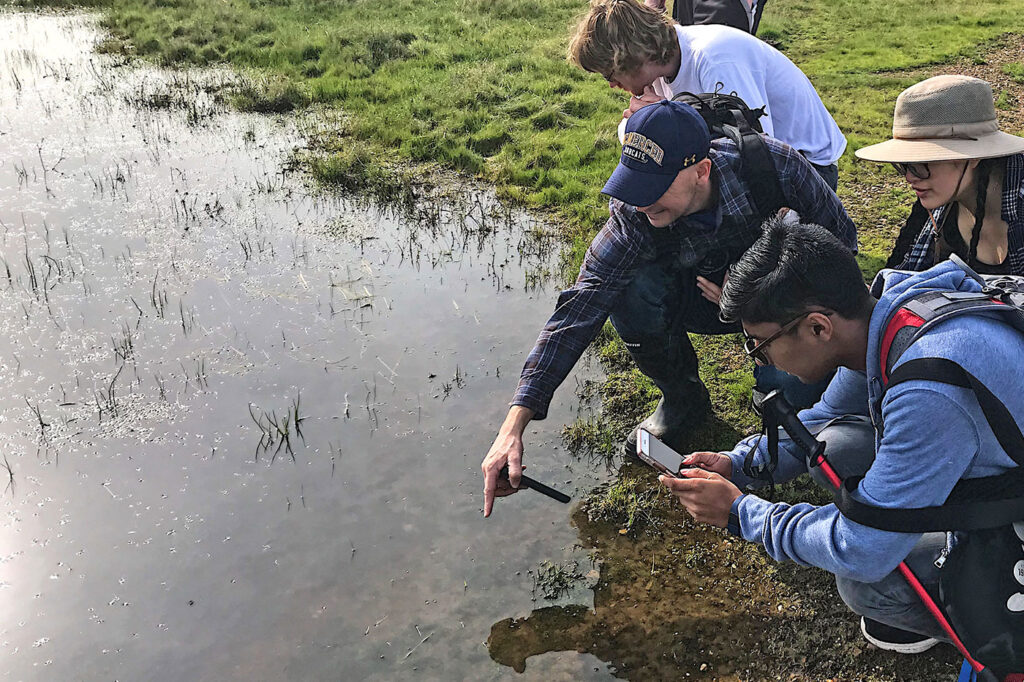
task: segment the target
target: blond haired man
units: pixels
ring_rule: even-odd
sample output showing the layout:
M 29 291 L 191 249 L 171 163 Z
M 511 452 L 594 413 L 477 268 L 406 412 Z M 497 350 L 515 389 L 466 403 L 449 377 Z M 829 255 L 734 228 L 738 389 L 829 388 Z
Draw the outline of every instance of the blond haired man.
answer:
M 681 26 L 660 12 L 633 0 L 592 0 L 589 13 L 580 22 L 569 46 L 569 59 L 584 69 L 604 76 L 611 86 L 629 91 L 633 96 L 623 114 L 626 118 L 642 107 L 683 92 L 735 92 L 752 109 L 765 107 L 766 116 L 760 120 L 765 133 L 788 144 L 803 154 L 834 191 L 838 180 L 836 162 L 845 150 L 846 140 L 807 77 L 781 52 L 749 34 L 728 26 L 716 25 Z

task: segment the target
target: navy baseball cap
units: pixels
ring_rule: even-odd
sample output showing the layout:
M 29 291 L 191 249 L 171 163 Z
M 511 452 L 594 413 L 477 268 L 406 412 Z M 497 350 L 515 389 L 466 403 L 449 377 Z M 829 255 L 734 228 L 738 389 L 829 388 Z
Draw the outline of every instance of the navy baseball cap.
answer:
M 644 107 L 627 119 L 620 161 L 601 192 L 633 206 L 642 207 L 652 205 L 665 193 L 680 171 L 693 165 L 707 157 L 710 149 L 710 134 L 706 123 L 694 108 L 682 102 L 664 100 Z

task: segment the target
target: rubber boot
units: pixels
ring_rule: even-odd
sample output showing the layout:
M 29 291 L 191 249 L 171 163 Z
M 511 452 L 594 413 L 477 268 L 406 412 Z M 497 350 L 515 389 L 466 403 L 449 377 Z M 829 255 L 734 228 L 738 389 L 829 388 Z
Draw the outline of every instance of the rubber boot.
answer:
M 681 343 L 667 344 L 665 337 L 649 338 L 633 343 L 626 344 L 639 369 L 658 387 L 662 394 L 655 411 L 638 425 L 681 453 L 686 444 L 687 437 L 709 416 L 711 409 L 708 391 L 700 379 L 697 369 L 697 359 L 688 338 L 683 334 Z M 636 456 L 636 427 L 628 434 L 624 447 L 626 455 Z

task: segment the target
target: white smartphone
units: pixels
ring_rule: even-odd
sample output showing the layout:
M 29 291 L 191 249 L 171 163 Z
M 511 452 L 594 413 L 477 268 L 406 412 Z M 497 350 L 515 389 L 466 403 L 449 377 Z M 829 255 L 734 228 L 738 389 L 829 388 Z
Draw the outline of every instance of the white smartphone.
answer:
M 637 455 L 643 461 L 659 471 L 670 476 L 677 477 L 682 466 L 683 456 L 678 453 L 643 428 L 639 428 L 637 440 Z

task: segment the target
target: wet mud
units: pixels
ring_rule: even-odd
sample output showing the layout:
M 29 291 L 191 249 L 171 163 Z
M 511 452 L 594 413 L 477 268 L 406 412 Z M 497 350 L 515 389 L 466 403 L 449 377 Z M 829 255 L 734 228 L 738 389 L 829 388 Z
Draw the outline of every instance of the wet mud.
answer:
M 525 618 L 508 618 L 493 624 L 487 646 L 495 659 L 517 671 L 531 671 L 535 654 L 562 649 L 584 652 L 610 664 L 613 674 L 624 679 L 768 680 L 934 680 L 955 677 L 959 660 L 951 646 L 924 655 L 905 658 L 875 649 L 862 639 L 856 619 L 843 605 L 830 576 L 819 570 L 775 563 L 762 552 L 720 530 L 695 523 L 668 498 L 653 506 L 646 522 L 625 533 L 622 525 L 591 521 L 584 506 L 573 515 L 584 547 L 594 549 L 602 563 L 592 609 L 576 606 L 538 608 Z M 625 476 L 647 476 L 640 466 L 626 465 Z M 800 496 L 814 495 L 809 483 L 806 490 L 791 492 Z

